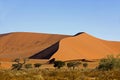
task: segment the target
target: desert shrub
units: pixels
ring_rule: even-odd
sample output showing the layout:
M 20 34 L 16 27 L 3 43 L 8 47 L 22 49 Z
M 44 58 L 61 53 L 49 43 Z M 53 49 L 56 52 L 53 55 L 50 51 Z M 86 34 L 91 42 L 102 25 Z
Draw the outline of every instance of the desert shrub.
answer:
M 23 59 L 23 63 L 20 63 L 20 59 L 18 58 L 17 58 L 14 60 L 12 61 L 17 63 L 16 64 L 12 64 L 12 70 L 15 70 L 13 69 L 17 70 L 21 70 L 21 69 L 23 66 L 28 60 L 29 59 L 25 58 Z
M 35 68 L 39 68 L 42 64 L 38 63 L 35 63 L 34 66 Z
M 109 70 L 116 69 L 120 69 L 120 58 L 119 57 L 115 57 L 111 55 L 110 56 L 106 56 L 108 57 L 106 58 L 101 59 L 97 68 L 99 70 Z
M 74 63 L 71 62 L 67 63 L 67 65 L 68 69 L 69 68 L 73 67 L 74 68 L 73 64 Z
M 82 62 L 68 62 L 67 65 L 68 68 L 71 68 L 71 66 L 74 70 L 76 66 L 77 68 L 81 63 Z
M 22 64 L 20 63 L 16 63 L 18 64 L 12 64 L 12 70 L 20 70 L 22 68 Z
M 23 66 L 27 69 L 32 68 L 32 64 L 26 64 Z
M 51 58 L 53 59 L 49 60 L 49 64 L 53 64 L 55 62 L 55 58 Z
M 57 67 L 59 69 L 65 65 L 65 62 L 61 61 L 55 61 L 54 63 L 54 67 Z
M 89 64 L 85 62 L 84 64 L 83 62 L 83 66 L 85 69 L 88 65 Z
M 19 65 L 17 64 L 12 64 L 12 70 L 15 69 L 17 69 Z
M 115 61 L 114 65 L 114 69 L 116 69 L 120 70 L 120 55 L 117 55 Z
M 107 59 L 101 59 L 101 60 L 98 67 L 99 70 L 109 70 L 113 69 L 114 63 L 113 63 Z

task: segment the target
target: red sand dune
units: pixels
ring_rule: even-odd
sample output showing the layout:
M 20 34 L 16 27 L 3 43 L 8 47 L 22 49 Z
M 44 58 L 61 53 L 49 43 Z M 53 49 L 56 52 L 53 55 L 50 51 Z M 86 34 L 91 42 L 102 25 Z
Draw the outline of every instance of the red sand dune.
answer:
M 65 38 L 60 41 L 59 50 L 50 58 L 55 58 L 59 60 L 65 60 L 63 61 L 67 60 L 82 59 L 99 59 L 107 56 L 108 55 L 116 55 L 120 54 L 120 42 L 115 42 L 103 40 L 96 38 L 86 33 L 82 33 L 82 34 L 72 37 Z
M 67 60 L 84 59 L 99 59 L 111 54 L 116 55 L 120 54 L 120 42 L 110 41 L 102 40 L 94 37 L 86 33 L 81 33 L 74 36 L 63 35 L 51 34 L 34 33 L 18 32 L 14 32 L 16 33 L 2 34 L 0 36 L 0 60 L 12 60 L 16 58 L 23 58 L 28 57 L 32 59 L 49 59 L 51 56 L 51 59 L 54 58 L 58 59 L 56 60 L 61 60 L 65 61 Z
M 45 49 L 54 44 L 60 40 L 66 37 L 68 37 L 67 35 L 63 35 L 51 34 L 33 33 L 23 32 L 16 32 L 12 33 L 6 34 L 1 34 L 0 37 L 0 60 L 12 60 L 16 58 L 20 58 L 29 57 L 35 54 L 36 53 L 41 51 Z

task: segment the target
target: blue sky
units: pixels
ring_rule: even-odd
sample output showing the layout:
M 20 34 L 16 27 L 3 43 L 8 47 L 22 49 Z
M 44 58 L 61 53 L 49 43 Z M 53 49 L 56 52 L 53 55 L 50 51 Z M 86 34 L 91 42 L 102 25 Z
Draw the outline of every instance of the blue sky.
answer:
M 116 40 L 120 41 L 120 0 L 0 0 L 0 33 L 17 32 L 34 32 L 47 33 L 64 34 L 68 34 L 73 35 L 79 32 L 86 32 L 96 37 L 108 40 Z

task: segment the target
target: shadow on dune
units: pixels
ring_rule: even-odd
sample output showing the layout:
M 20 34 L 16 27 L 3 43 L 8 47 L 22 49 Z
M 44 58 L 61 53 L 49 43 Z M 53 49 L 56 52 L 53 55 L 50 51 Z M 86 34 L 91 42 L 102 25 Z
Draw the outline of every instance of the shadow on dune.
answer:
M 74 35 L 73 34 L 73 38 L 75 36 L 77 36 L 81 34 L 86 33 L 84 32 L 80 32 Z
M 56 43 L 51 46 L 47 48 L 42 51 L 39 52 L 34 55 L 29 57 L 31 59 L 48 59 L 58 50 L 59 46 L 59 42 Z
M 31 59 L 50 59 L 53 54 L 59 49 L 59 42 L 56 43 L 49 47 L 45 49 L 44 50 L 37 53 L 36 54 L 29 57 Z M 85 32 L 80 32 L 74 35 L 73 36 L 73 37 L 81 34 Z

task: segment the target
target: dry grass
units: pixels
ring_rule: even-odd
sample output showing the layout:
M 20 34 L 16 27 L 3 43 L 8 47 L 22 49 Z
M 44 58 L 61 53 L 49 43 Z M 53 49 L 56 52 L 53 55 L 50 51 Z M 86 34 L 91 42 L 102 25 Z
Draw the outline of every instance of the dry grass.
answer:
M 0 80 L 120 80 L 120 75 L 119 77 L 120 71 L 116 70 L 106 71 L 100 71 L 95 69 L 95 68 L 98 64 L 98 62 L 88 62 L 88 66 L 87 68 L 83 68 L 81 64 L 79 67 L 75 68 L 75 70 L 71 69 L 68 69 L 66 66 L 60 69 L 55 69 L 52 64 L 44 64 L 46 63 L 45 59 L 44 61 L 39 62 L 42 63 L 43 65 L 39 68 L 23 69 L 18 71 L 16 70 L 10 70 L 10 68 L 8 69 L 4 68 L 6 69 L 0 69 Z M 32 63 L 37 62 L 39 61 L 34 60 L 34 61 L 32 60 L 26 63 Z M 5 64 L 9 64 L 11 63 L 7 63 Z M 5 65 L 4 62 L 3 64 Z
M 0 70 L 0 80 L 119 80 L 120 78 L 119 73 L 120 75 L 120 71 L 98 71 L 92 70 L 82 71 L 77 69 L 75 70 L 63 69 L 59 69 L 61 70 L 57 69 L 56 70 L 54 69 L 31 69 L 27 70 L 23 70 L 17 71 L 13 70 L 15 71 L 9 70 Z

